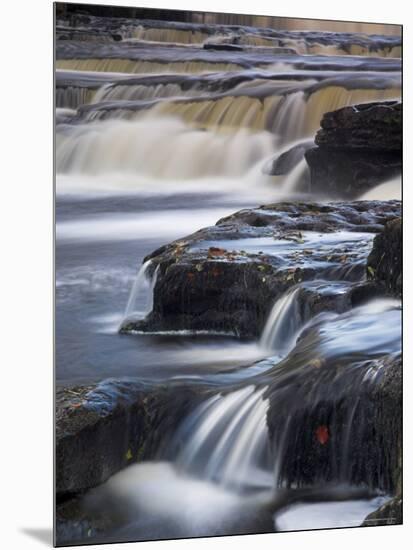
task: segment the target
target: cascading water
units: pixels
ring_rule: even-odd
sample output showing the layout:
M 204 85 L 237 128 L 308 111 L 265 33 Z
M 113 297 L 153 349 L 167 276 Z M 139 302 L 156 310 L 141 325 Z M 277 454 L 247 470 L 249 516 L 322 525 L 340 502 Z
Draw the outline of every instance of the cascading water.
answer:
M 360 200 L 386 200 L 397 199 L 401 200 L 402 190 L 402 182 L 400 177 L 391 180 L 383 183 L 377 186 L 371 190 L 367 192 L 360 197 Z
M 158 266 L 154 269 L 152 261 L 148 259 L 140 268 L 133 284 L 125 310 L 124 317 L 124 321 L 132 318 L 137 319 L 143 318 L 151 312 L 153 303 L 153 291 L 156 281 Z
M 201 44 L 208 36 L 208 34 L 195 30 L 185 30 L 170 28 L 146 28 L 142 26 L 138 26 L 133 33 L 134 38 L 141 40 L 158 42 L 179 43 L 185 44 L 196 43 Z
M 381 446 L 374 438 L 380 439 L 370 425 L 375 405 L 367 396 L 380 381 L 385 372 L 389 360 L 400 355 L 400 327 L 401 319 L 400 302 L 388 299 L 374 301 L 343 314 L 326 314 L 315 318 L 306 328 L 296 345 L 287 357 L 273 368 L 270 377 L 272 381 L 268 397 L 273 407 L 268 419 L 271 426 L 272 446 L 276 453 L 275 462 L 276 485 L 303 486 L 322 484 L 329 480 L 341 484 L 365 484 L 371 488 L 379 487 L 385 490 L 391 489 L 392 482 L 388 477 L 386 464 L 387 458 L 381 454 Z M 373 467 L 365 460 L 365 456 L 374 456 Z
M 63 173 L 78 172 L 96 174 L 122 171 L 149 175 L 161 178 L 199 178 L 207 176 L 240 176 L 255 163 L 272 153 L 274 146 L 274 136 L 267 132 L 263 132 L 252 134 L 243 129 L 231 134 L 219 134 L 197 130 L 174 118 L 157 117 L 133 121 L 125 121 L 113 120 L 86 125 L 80 125 L 57 135 L 56 159 L 58 172 Z
M 131 465 L 95 491 L 108 492 L 108 511 L 127 509 L 126 531 L 115 536 L 135 539 L 274 530 L 273 512 L 283 495 L 334 484 L 339 494 L 343 485 L 390 493 L 394 488 L 372 422 L 375 412 L 369 393 L 378 386 L 390 361 L 400 353 L 400 312 L 398 303 L 372 301 L 360 308 L 352 307 L 348 284 L 363 284 L 374 233 L 356 233 L 354 227 L 333 233 L 306 230 L 280 238 L 269 229 L 262 238 L 254 234 L 263 228 L 245 222 L 243 238 L 196 244 L 192 252 L 213 246 L 229 250 L 225 258 L 208 258 L 213 263 L 249 260 L 245 251 L 275 257 L 281 285 L 295 283 L 280 295 L 278 285 L 271 289 L 277 296 L 258 341 L 242 342 L 206 331 L 155 331 L 143 338 L 102 331 L 101 319 L 111 315 L 127 302 L 122 321 L 153 316 L 153 293 L 159 271 L 150 260 L 141 265 L 129 293 L 135 263 L 165 245 L 246 207 L 292 197 L 314 201 L 301 184 L 307 161 L 298 159 L 289 172 L 276 177 L 265 175 L 264 164 L 309 137 L 313 140 L 323 113 L 351 104 L 400 97 L 400 37 L 348 33 L 292 32 L 250 28 L 132 21 L 90 17 L 84 27 L 73 21 L 58 30 L 56 117 L 58 330 L 58 375 L 65 383 L 121 376 L 140 378 L 153 385 L 184 387 L 200 387 L 206 394 L 193 402 L 182 399 L 185 412 L 168 409 L 164 432 L 167 448 L 160 448 L 143 463 Z M 361 198 L 391 198 L 397 185 L 391 182 Z M 190 260 L 183 285 L 190 295 L 195 271 L 204 266 Z M 296 267 L 314 269 L 309 280 L 295 279 Z M 367 513 L 365 503 L 356 515 L 359 525 Z M 306 291 L 314 297 L 306 310 Z M 179 264 L 181 245 L 173 251 Z
M 270 467 L 266 415 L 268 403 L 263 397 L 267 387 L 257 389 L 252 385 L 226 394 L 213 396 L 192 413 L 179 429 L 175 438 L 175 445 L 180 449 L 175 460 L 177 467 L 191 473 L 218 483 L 224 486 L 239 490 L 249 488 L 272 488 L 272 477 Z
M 260 340 L 260 346 L 266 350 L 284 353 L 288 352 L 294 344 L 299 330 L 302 326 L 302 322 L 299 309 L 298 298 L 301 288 L 298 286 L 292 288 L 276 301 L 267 320 L 262 334 Z
M 114 85 L 110 84 L 101 87 L 93 97 L 93 103 L 99 103 L 105 101 L 115 101 L 117 100 L 126 101 L 147 100 L 159 98 L 165 98 L 185 96 L 187 95 L 191 97 L 195 96 L 199 96 L 205 93 L 203 90 L 197 90 L 193 88 L 184 91 L 178 84 L 169 83 L 165 84 L 149 85 L 129 84 L 125 83 Z
M 255 131 L 268 130 L 274 133 L 285 143 L 312 135 L 318 129 L 322 114 L 349 105 L 372 101 L 378 101 L 399 98 L 401 89 L 390 83 L 387 89 L 347 89 L 341 85 L 333 85 L 317 90 L 306 95 L 304 91 L 294 91 L 278 95 L 276 89 L 273 94 L 262 97 L 242 95 L 242 89 L 235 95 L 228 93 L 205 98 L 203 94 L 190 93 L 188 99 L 179 98 L 182 94 L 176 90 L 178 98 L 166 97 L 154 102 L 153 106 L 138 101 L 129 103 L 126 99 L 116 103 L 94 103 L 93 108 L 87 109 L 85 116 L 89 120 L 104 120 L 110 118 L 119 118 L 130 120 L 142 118 L 143 107 L 150 117 L 176 117 L 194 126 L 216 130 L 229 130 L 236 131 L 240 128 L 248 128 Z M 137 89 L 144 97 L 147 93 L 147 99 L 153 97 L 150 89 L 142 91 L 142 87 L 130 87 L 133 95 Z M 162 92 L 166 93 L 166 87 L 162 85 Z
M 92 100 L 95 94 L 94 90 L 86 88 L 68 86 L 66 87 L 57 88 L 56 93 L 56 107 L 69 108 L 75 109 L 80 105 L 90 103 Z
M 86 59 L 61 59 L 56 61 L 56 67 L 59 69 L 67 69 L 79 71 L 93 71 L 141 74 L 160 73 L 198 73 L 222 71 L 229 71 L 242 70 L 242 67 L 234 63 L 219 63 L 200 61 L 175 62 L 165 63 L 153 61 L 137 61 L 129 59 L 115 58 L 90 58 Z

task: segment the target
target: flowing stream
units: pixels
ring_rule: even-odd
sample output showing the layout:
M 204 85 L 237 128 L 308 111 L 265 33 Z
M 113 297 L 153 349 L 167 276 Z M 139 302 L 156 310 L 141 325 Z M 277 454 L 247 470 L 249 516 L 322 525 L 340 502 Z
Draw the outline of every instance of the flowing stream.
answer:
M 352 383 L 356 395 L 353 409 L 346 411 L 346 427 L 360 421 L 357 389 L 379 376 L 380 369 L 356 363 L 357 353 L 373 358 L 378 353 L 398 354 L 400 346 L 400 304 L 375 302 L 361 309 L 320 315 L 313 319 L 303 316 L 298 299 L 306 284 L 294 286 L 275 302 L 258 341 L 244 343 L 229 335 L 185 332 L 120 334 L 118 329 L 127 318 L 144 318 L 152 309 L 157 270 L 145 257 L 160 246 L 189 234 L 243 208 L 286 199 L 315 199 L 300 184 L 307 168 L 303 160 L 286 176 L 265 176 L 263 166 L 291 146 L 314 137 L 323 113 L 349 104 L 400 97 L 400 44 L 396 36 L 349 35 L 276 31 L 269 28 L 171 24 L 106 20 L 92 19 L 88 27 L 59 20 L 56 67 L 56 377 L 58 386 L 98 382 L 107 378 L 132 377 L 153 382 L 180 380 L 211 384 L 217 389 L 178 424 L 169 450 L 153 461 L 135 465 L 117 474 L 87 498 L 87 506 L 109 510 L 117 503 L 125 512 L 122 525 L 114 530 L 113 538 L 126 540 L 359 525 L 367 514 L 387 499 L 385 495 L 370 494 L 331 502 L 294 503 L 285 510 L 274 505 L 285 487 L 306 485 L 286 463 L 295 450 L 291 429 L 299 430 L 299 399 L 321 402 L 327 385 L 348 382 L 337 365 L 336 377 L 324 371 L 318 386 L 304 371 L 304 362 L 350 356 Z M 333 235 L 305 234 L 302 249 L 311 241 L 324 249 L 355 243 L 363 265 L 374 235 L 339 232 Z M 363 279 L 357 268 L 351 273 L 342 268 L 313 283 L 322 292 L 337 294 L 345 292 L 348 282 Z M 344 449 L 335 449 L 334 480 L 344 488 L 353 486 L 347 459 L 352 449 L 350 441 Z M 267 422 L 269 399 L 280 400 L 280 421 L 275 430 L 277 457 L 272 457 Z M 240 249 L 257 246 L 281 257 L 289 251 L 289 242 L 248 242 L 237 243 Z M 392 181 L 362 198 L 398 198 L 399 183 Z M 271 372 L 277 381 L 275 398 L 261 376 Z M 241 45 L 243 51 L 207 49 L 216 43 Z M 294 390 L 292 375 L 307 390 Z

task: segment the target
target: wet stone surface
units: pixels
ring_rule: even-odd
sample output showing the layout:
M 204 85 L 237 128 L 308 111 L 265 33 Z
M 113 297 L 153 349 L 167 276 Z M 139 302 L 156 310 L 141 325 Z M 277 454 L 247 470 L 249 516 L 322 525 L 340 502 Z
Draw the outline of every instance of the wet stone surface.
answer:
M 321 279 L 359 283 L 365 278 L 366 260 L 371 250 L 374 234 L 381 231 L 385 223 L 399 215 L 400 205 L 399 201 L 378 202 L 364 202 L 326 204 L 314 203 L 283 203 L 242 211 L 218 221 L 216 225 L 199 231 L 188 237 L 178 240 L 155 251 L 146 258 L 153 261 L 153 270 L 157 269 L 152 312 L 143 320 L 124 322 L 121 332 L 175 330 L 208 330 L 234 334 L 241 338 L 256 338 L 261 332 L 272 304 L 287 289 L 299 283 Z

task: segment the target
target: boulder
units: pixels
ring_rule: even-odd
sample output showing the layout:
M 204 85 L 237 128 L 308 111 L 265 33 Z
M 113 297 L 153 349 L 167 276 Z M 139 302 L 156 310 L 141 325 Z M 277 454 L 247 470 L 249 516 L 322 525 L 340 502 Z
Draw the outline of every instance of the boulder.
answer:
M 385 290 L 388 295 L 397 297 L 401 297 L 402 291 L 402 228 L 401 217 L 388 222 L 385 226 L 383 231 L 376 236 L 373 243 L 373 248 L 367 260 L 367 277 Z
M 366 260 L 371 248 L 372 235 L 382 230 L 385 223 L 399 215 L 401 206 L 399 201 L 377 202 L 364 202 L 355 203 L 281 203 L 243 210 L 189 236 L 162 247 L 144 259 L 151 259 L 153 270 L 158 266 L 154 290 L 153 311 L 143 320 L 125 322 L 120 332 L 175 330 L 211 331 L 227 333 L 243 338 L 256 338 L 260 335 L 273 304 L 285 291 L 298 283 L 325 277 L 331 280 L 358 282 L 364 277 Z M 365 237 L 350 239 L 348 232 L 365 233 Z M 335 233 L 335 237 L 330 239 L 325 236 Z
M 263 172 L 268 175 L 274 175 L 276 176 L 289 174 L 304 157 L 307 150 L 314 147 L 314 140 L 308 140 L 300 143 L 272 159 L 263 167 Z
M 356 198 L 378 185 L 401 175 L 402 159 L 402 107 L 400 102 L 384 102 L 363 104 L 347 107 L 325 114 L 321 121 L 321 128 L 315 138 L 316 147 L 306 150 L 305 157 L 310 169 L 311 190 L 319 194 L 341 198 Z
M 92 386 L 81 386 L 58 389 L 56 399 L 56 493 L 58 500 L 66 499 L 72 495 L 81 493 L 102 483 L 119 470 L 137 461 L 151 456 L 168 443 L 168 434 L 172 434 L 178 423 L 203 395 L 203 391 L 199 388 L 180 386 L 178 391 L 173 385 L 149 387 L 134 380 L 116 380 L 110 379 Z
M 402 147 L 402 135 L 401 131 L 402 121 L 402 104 L 397 101 L 387 101 L 362 104 L 344 107 L 335 111 L 325 113 L 321 121 L 321 128 L 317 133 L 315 139 L 316 145 L 327 149 L 377 151 L 391 151 L 400 152 Z
M 371 526 L 394 525 L 398 525 L 403 523 L 403 518 L 402 499 L 399 495 L 387 502 L 378 509 L 368 515 L 363 522 L 363 526 Z
M 320 487 L 339 484 L 367 487 L 373 494 L 378 491 L 393 495 L 400 491 L 401 467 L 402 408 L 401 363 L 400 354 L 387 354 L 374 358 L 359 353 L 355 359 L 342 352 L 333 357 L 324 357 L 314 344 L 317 340 L 317 330 L 310 330 L 284 360 L 267 373 L 269 406 L 267 417 L 270 438 L 276 463 L 277 478 L 283 487 Z
M 244 49 L 243 47 L 234 43 L 216 42 L 217 43 L 211 42 L 207 42 L 203 44 L 203 48 L 206 50 L 230 51 L 243 51 Z

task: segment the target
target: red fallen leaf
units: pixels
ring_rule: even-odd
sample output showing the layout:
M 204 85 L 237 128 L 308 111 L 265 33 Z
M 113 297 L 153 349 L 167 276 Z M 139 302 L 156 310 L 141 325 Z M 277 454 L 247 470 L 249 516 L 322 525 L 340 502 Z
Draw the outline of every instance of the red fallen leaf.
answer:
M 327 426 L 323 425 L 321 425 L 316 429 L 315 434 L 318 441 L 318 442 L 322 445 L 326 444 L 329 438 L 329 431 Z
M 227 251 L 225 249 L 214 247 L 210 247 L 208 250 L 208 258 L 224 256 Z

